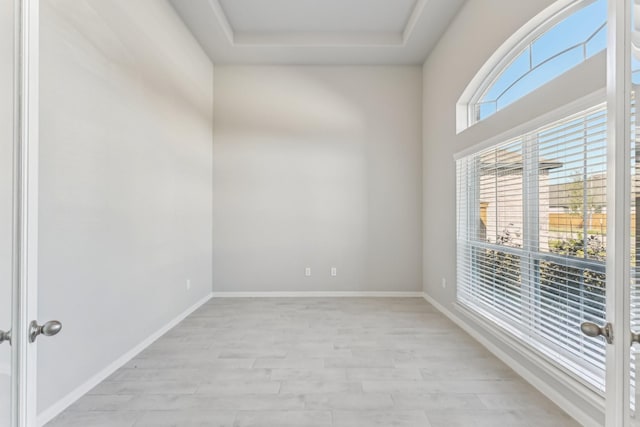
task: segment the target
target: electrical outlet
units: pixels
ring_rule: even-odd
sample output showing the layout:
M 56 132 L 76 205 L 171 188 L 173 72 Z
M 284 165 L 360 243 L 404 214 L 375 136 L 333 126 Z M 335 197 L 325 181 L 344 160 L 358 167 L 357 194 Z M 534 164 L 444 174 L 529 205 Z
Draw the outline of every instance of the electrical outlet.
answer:
M 333 276 L 333 277 L 337 276 L 337 268 L 335 267 L 331 267 L 331 271 L 330 272 L 331 276 Z
M 192 280 L 188 279 L 186 281 L 186 289 L 189 290 L 191 289 L 191 281 Z
M 306 267 L 305 270 L 305 275 L 306 277 L 310 277 L 311 275 L 311 269 L 310 267 Z
M 442 288 L 446 288 L 446 279 L 443 277 L 442 276 L 441 283 Z

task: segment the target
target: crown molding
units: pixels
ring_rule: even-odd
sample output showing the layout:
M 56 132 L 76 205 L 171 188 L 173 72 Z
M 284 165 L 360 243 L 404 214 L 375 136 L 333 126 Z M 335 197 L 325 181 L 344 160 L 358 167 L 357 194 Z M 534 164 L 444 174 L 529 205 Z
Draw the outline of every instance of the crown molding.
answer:
M 409 41 L 414 30 L 418 22 L 421 17 L 425 7 L 429 0 L 417 0 L 412 12 L 402 33 L 403 45 L 406 45 Z
M 231 47 L 244 46 L 298 47 L 360 47 L 393 46 L 403 47 L 407 45 L 416 26 L 429 0 L 417 0 L 414 5 L 404 29 L 399 32 L 279 32 L 239 32 L 233 28 L 227 15 L 219 0 L 207 0 L 214 13 Z
M 229 42 L 233 46 L 235 46 L 235 32 L 231 26 L 226 14 L 219 1 L 220 0 L 207 0 L 214 13 L 223 31 Z

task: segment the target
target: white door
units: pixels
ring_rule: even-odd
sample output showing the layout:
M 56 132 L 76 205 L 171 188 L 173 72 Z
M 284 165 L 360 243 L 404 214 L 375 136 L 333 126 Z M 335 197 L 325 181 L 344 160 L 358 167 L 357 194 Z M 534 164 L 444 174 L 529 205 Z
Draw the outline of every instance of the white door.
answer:
M 622 363 L 620 378 L 611 379 L 617 382 L 618 396 L 631 404 L 619 404 L 620 412 L 625 424 L 631 426 L 640 426 L 640 350 L 640 302 L 640 105 L 637 101 L 640 94 L 640 0 L 628 0 L 610 9 L 613 14 L 616 8 L 625 7 L 625 20 L 619 19 L 624 31 L 619 32 L 623 40 L 618 40 L 617 44 L 625 53 L 616 59 L 617 65 L 623 69 L 625 76 L 625 87 L 620 89 L 631 95 L 625 100 L 625 115 L 630 121 L 625 125 L 629 135 L 620 141 L 624 144 L 616 144 L 616 148 L 627 161 L 625 188 L 621 193 L 627 196 L 616 202 L 626 214 L 624 230 L 621 230 L 627 238 L 623 244 L 629 249 L 624 254 L 624 261 L 622 280 L 619 290 L 622 294 L 619 302 L 622 303 L 620 320 L 624 322 L 623 338 L 617 345 L 621 354 L 617 357 L 616 364 Z M 613 417 L 613 404 L 610 417 Z
M 589 332 L 607 336 L 606 389 L 606 427 L 640 426 L 640 391 L 636 387 L 636 372 L 640 374 L 635 354 L 640 344 L 634 344 L 640 337 L 634 334 L 640 332 L 640 105 L 637 101 L 640 96 L 640 0 L 609 0 L 607 85 L 608 107 L 608 134 L 607 274 L 607 324 Z
M 2 198 L 0 206 L 0 279 L 0 331 L 10 330 L 12 310 L 12 277 L 11 273 L 12 235 L 12 214 L 13 146 L 13 92 L 14 84 L 13 80 L 14 66 L 14 4 L 10 1 L 1 1 L 0 6 L 0 194 Z M 11 349 L 1 334 L 0 339 L 4 341 L 0 346 L 0 427 L 6 427 L 10 426 L 11 392 Z
M 0 5 L 0 427 L 30 427 L 36 425 L 36 404 L 35 339 L 38 335 L 53 335 L 61 329 L 58 323 L 50 323 L 43 327 L 34 322 L 37 284 L 37 173 L 38 143 L 37 133 L 38 91 L 37 82 L 38 60 L 38 0 L 1 0 Z

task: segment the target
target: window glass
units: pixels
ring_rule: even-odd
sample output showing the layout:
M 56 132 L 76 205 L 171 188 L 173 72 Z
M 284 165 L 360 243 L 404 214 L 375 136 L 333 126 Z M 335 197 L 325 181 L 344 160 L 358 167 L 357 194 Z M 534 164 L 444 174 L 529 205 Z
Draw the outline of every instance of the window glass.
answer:
M 582 47 L 577 47 L 540 65 L 532 72 L 524 74 L 519 81 L 497 99 L 497 109 L 499 110 L 521 98 L 535 89 L 554 79 L 569 69 L 577 65 L 583 61 Z
M 477 103 L 470 106 L 470 124 L 483 120 L 584 61 L 590 57 L 606 49 L 606 28 L 607 0 L 596 0 L 567 17 L 538 37 L 530 42 L 484 91 Z
M 599 0 L 589 5 L 580 9 L 543 34 L 533 42 L 531 47 L 533 64 L 534 67 L 538 65 L 545 60 L 560 53 L 565 50 L 577 45 L 580 45 L 588 41 L 602 25 L 606 21 L 607 11 L 607 4 L 606 0 Z M 605 43 L 602 48 L 606 48 L 606 36 Z
M 601 324 L 605 321 L 606 245 L 607 211 L 606 206 L 606 110 L 604 104 L 552 123 L 547 126 L 458 160 L 457 296 L 459 302 L 483 315 L 549 360 L 571 371 L 587 383 L 603 391 L 605 355 L 604 342 L 589 339 L 580 333 L 580 323 L 587 321 Z

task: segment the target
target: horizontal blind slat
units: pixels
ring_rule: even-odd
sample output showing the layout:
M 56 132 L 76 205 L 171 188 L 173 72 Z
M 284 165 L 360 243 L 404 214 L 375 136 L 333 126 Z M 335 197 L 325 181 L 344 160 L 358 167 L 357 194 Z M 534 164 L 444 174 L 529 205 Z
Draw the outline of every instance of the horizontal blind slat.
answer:
M 521 334 L 541 352 L 603 390 L 605 349 L 603 342 L 584 338 L 578 327 L 582 321 L 598 321 L 605 318 L 606 300 L 605 292 L 604 235 L 606 228 L 606 110 L 603 104 L 549 125 L 459 159 L 456 164 L 457 186 L 457 242 L 458 300 L 483 312 L 488 310 Z M 640 294 L 636 310 L 640 313 Z

